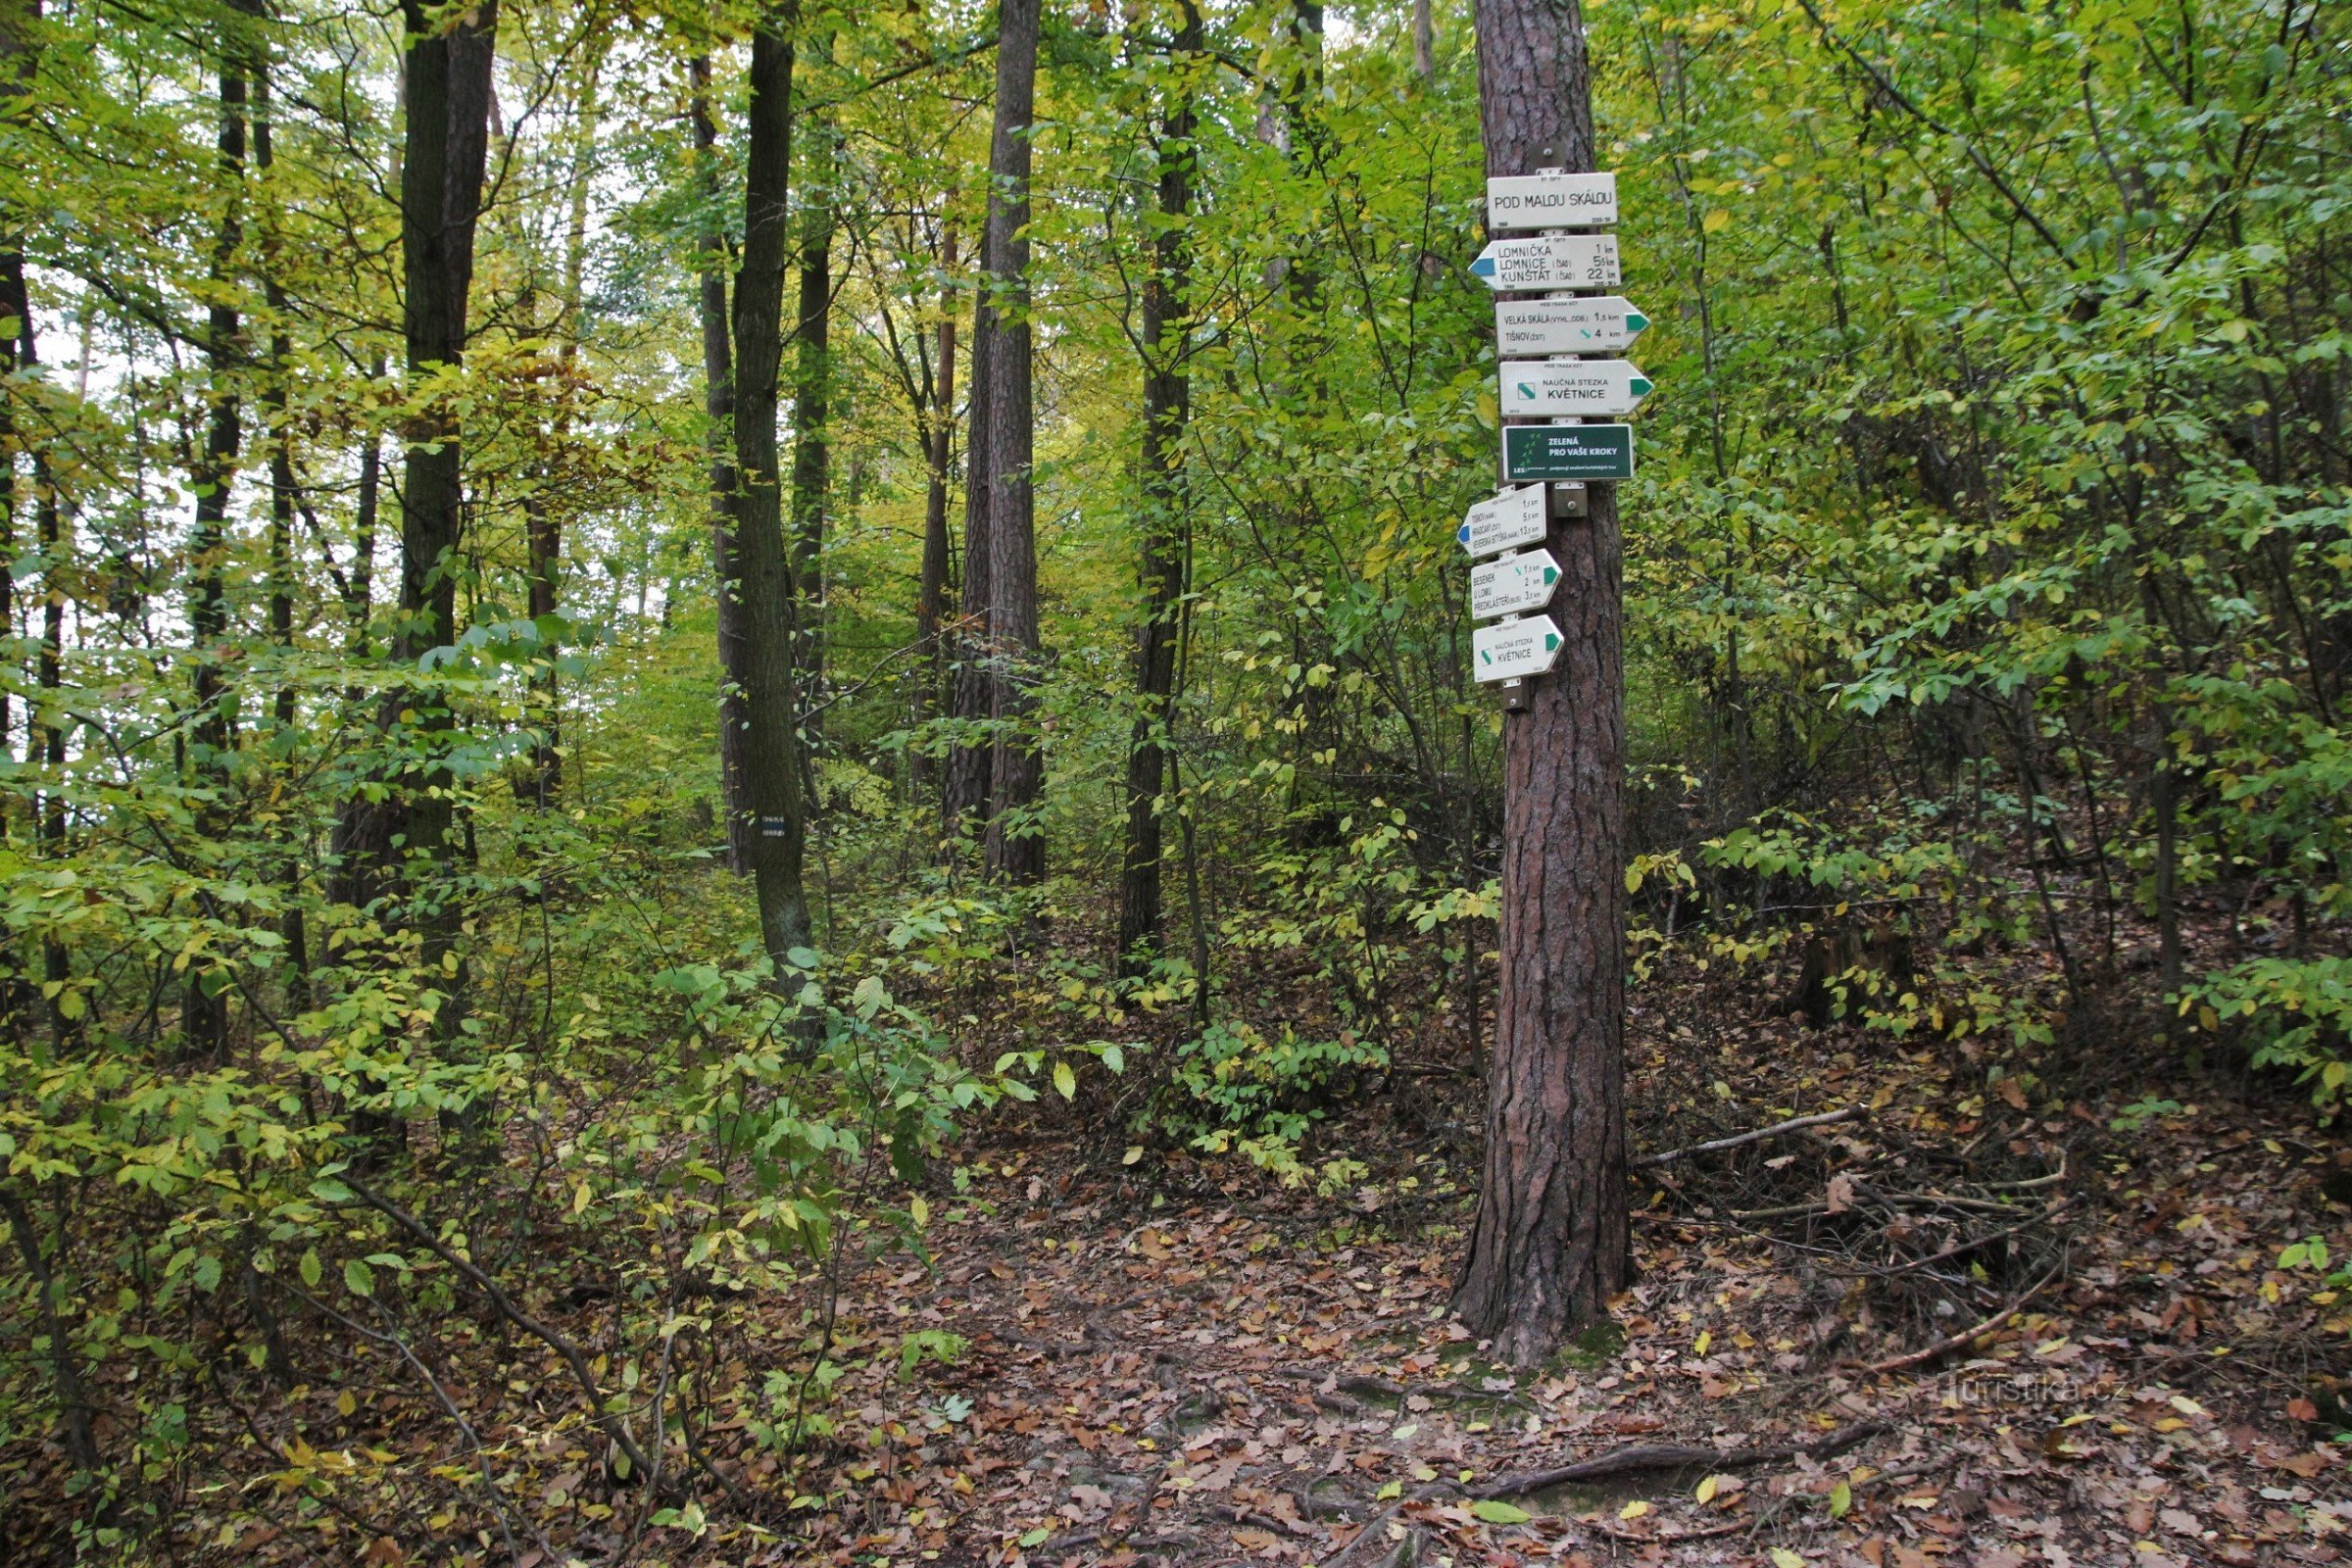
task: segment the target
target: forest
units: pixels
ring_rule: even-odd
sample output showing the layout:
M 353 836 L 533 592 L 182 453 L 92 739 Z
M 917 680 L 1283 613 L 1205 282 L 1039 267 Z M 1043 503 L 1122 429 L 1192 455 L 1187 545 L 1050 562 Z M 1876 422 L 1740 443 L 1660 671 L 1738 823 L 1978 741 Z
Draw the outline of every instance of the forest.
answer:
M 0 1562 L 34 1564 L 1719 1564 L 1884 1568 L 2333 1563 L 2352 1550 L 2352 6 L 2234 0 L 0 0 Z M 1639 464 L 1537 514 L 1563 564 L 1564 663 L 1507 689 L 1485 678 L 1464 514 L 1497 495 L 1497 441 L 1532 391 L 1499 367 L 1489 178 L 1613 172 Z

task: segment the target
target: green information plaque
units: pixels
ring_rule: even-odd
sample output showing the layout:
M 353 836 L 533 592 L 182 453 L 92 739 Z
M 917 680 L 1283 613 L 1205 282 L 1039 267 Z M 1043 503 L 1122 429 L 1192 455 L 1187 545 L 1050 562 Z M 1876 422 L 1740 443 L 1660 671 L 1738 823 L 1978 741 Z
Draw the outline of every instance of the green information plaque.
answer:
M 1634 475 L 1634 447 L 1632 426 L 1621 423 L 1505 426 L 1503 430 L 1503 480 L 1508 483 L 1559 480 L 1627 480 Z

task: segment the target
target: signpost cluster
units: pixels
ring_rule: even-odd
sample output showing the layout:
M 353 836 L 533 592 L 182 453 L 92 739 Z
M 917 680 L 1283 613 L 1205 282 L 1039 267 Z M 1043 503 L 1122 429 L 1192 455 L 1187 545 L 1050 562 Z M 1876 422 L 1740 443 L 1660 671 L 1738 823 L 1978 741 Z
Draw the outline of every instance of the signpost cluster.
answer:
M 1544 546 L 1551 518 L 1585 516 L 1587 483 L 1630 479 L 1635 469 L 1632 428 L 1623 421 L 1652 389 L 1652 383 L 1622 354 L 1648 324 L 1646 317 L 1614 290 L 1623 282 L 1616 236 L 1607 230 L 1619 219 L 1615 174 L 1542 169 L 1531 174 L 1488 179 L 1488 220 L 1494 237 L 1470 269 L 1494 291 L 1501 445 L 1497 495 L 1471 508 L 1456 536 L 1477 564 L 1472 571 L 1473 659 L 1478 681 L 1502 685 L 1507 706 L 1518 708 L 1524 680 L 1552 670 L 1564 641 L 1547 610 L 1561 576 L 1557 561 Z

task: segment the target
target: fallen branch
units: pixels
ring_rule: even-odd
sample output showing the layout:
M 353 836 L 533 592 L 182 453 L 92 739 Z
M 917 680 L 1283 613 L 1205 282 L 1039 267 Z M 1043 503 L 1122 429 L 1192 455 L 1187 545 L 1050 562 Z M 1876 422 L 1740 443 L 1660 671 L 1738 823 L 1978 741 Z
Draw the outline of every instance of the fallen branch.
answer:
M 1842 1427 L 1814 1443 L 1729 1451 L 1682 1445 L 1641 1445 L 1555 1469 L 1508 1476 L 1473 1489 L 1443 1480 L 1414 1490 L 1369 1520 L 1353 1539 L 1324 1564 L 1324 1568 L 1339 1568 L 1368 1537 L 1405 1506 L 1450 1495 L 1464 1495 L 1481 1500 L 1519 1495 L 1563 1484 L 1647 1470 L 1676 1469 L 1703 1465 L 1715 1471 L 1777 1462 L 1799 1456 L 1820 1459 L 1841 1453 L 1872 1438 L 1893 1430 L 1893 1423 L 1875 1419 Z
M 1876 1375 L 1904 1370 L 1937 1358 L 2002 1327 L 2061 1275 L 2066 1262 L 2063 1256 L 2058 1264 L 2000 1312 L 1976 1325 L 1919 1350 L 1864 1366 L 1861 1370 Z
M 1643 1156 L 1633 1162 L 1638 1167 L 1661 1166 L 1691 1156 L 1733 1149 L 1759 1142 L 1789 1132 L 1849 1121 L 1861 1115 L 1862 1106 L 1850 1105 L 1839 1110 L 1798 1117 L 1740 1134 Z
M 1891 1423 L 1873 1419 L 1841 1427 L 1813 1443 L 1723 1451 L 1712 1447 L 1682 1445 L 1639 1445 L 1553 1469 L 1511 1475 L 1471 1490 L 1469 1495 L 1484 1499 L 1522 1494 L 1558 1485 L 1639 1472 L 1704 1466 L 1716 1471 L 1778 1462 L 1799 1456 L 1818 1459 L 1836 1455 L 1893 1429 Z

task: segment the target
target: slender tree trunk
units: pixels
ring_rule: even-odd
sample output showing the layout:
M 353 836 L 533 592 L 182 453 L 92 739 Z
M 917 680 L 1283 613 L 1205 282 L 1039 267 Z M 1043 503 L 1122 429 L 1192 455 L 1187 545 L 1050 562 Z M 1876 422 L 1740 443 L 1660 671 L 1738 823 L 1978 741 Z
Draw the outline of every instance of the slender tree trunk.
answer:
M 2159 933 L 2160 980 L 2167 996 L 2179 992 L 2184 977 L 2179 914 L 2178 882 L 2178 777 L 2172 740 L 2171 713 L 2159 707 L 2155 728 L 2155 754 L 2150 776 L 2150 801 L 2156 834 L 2154 891 Z
M 1043 758 L 1031 729 L 1040 654 L 1032 477 L 1033 427 L 1028 222 L 1039 0 L 1001 0 L 987 266 L 997 318 L 992 366 L 989 640 L 1000 672 L 994 686 L 994 736 L 985 864 L 990 875 L 1016 884 L 1035 883 L 1044 875 L 1045 848 L 1042 826 L 1035 819 L 1043 783 Z
M 829 323 L 833 285 L 831 261 L 836 220 L 834 183 L 838 168 L 838 129 L 820 113 L 804 127 L 806 155 L 795 349 L 791 550 L 801 643 L 798 660 L 807 736 L 812 740 L 821 724 L 813 712 L 823 701 L 825 594 L 823 554 L 829 499 L 830 441 L 827 427 L 832 388 Z M 819 50 L 830 53 L 830 35 L 818 41 Z
M 1435 32 L 1432 0 L 1412 0 L 1412 36 L 1415 74 L 1425 82 L 1435 82 L 1436 69 L 1434 52 Z
M 733 300 L 737 552 L 743 596 L 748 731 L 744 761 L 757 826 L 751 850 L 764 948 L 780 973 L 809 942 L 810 929 L 803 876 L 805 829 L 801 775 L 792 563 L 784 534 L 777 439 L 784 278 L 791 232 L 788 204 L 794 8 L 788 4 L 766 13 L 754 33 L 751 69 L 744 242 Z
M 0 381 L 10 380 L 30 362 L 31 318 L 24 274 L 24 215 L 12 209 L 0 209 L 0 319 L 19 323 L 0 343 Z M 32 87 L 37 53 L 31 30 L 38 12 L 33 0 L 7 0 L 0 4 L 0 88 L 9 98 L 0 108 L 0 119 L 17 120 Z M 16 428 L 13 398 L 0 395 L 0 561 L 15 561 L 19 552 L 16 530 L 19 434 Z M 15 637 L 15 584 L 12 572 L 0 569 L 0 637 Z M 0 757 L 11 757 L 12 707 L 8 691 L 0 688 Z M 29 708 L 26 716 L 26 759 L 30 761 L 35 745 Z
M 1624 938 L 1621 548 L 1613 486 L 1592 486 L 1588 520 L 1553 522 L 1548 543 L 1564 573 L 1552 610 L 1567 643 L 1559 667 L 1528 682 L 1526 711 L 1506 715 L 1503 853 L 1496 1040 L 1488 1081 L 1488 1139 L 1480 1200 L 1455 1307 L 1475 1333 L 1493 1340 L 1496 1357 L 1521 1367 L 1540 1363 L 1576 1325 L 1597 1318 L 1632 1274 L 1623 1082 Z M 1554 0 L 1477 0 L 1476 21 L 1487 172 L 1514 175 L 1546 166 L 1593 169 L 1589 68 L 1579 6 Z
M 1119 960 L 1123 973 L 1144 974 L 1161 947 L 1163 841 L 1161 808 L 1189 541 L 1189 522 L 1181 457 L 1189 412 L 1189 216 L 1196 123 L 1188 72 L 1202 43 L 1198 10 L 1188 4 L 1176 42 L 1178 82 L 1158 139 L 1158 201 L 1159 220 L 1142 304 L 1142 340 L 1145 358 L 1141 472 L 1142 529 L 1141 603 L 1135 659 L 1138 709 L 1131 737 L 1126 783 L 1126 831 L 1120 890 Z
M 285 329 L 289 300 L 279 279 L 277 247 L 266 237 L 262 264 L 271 330 L 268 373 L 263 395 L 270 455 L 269 611 L 272 642 L 289 663 L 294 650 L 293 514 L 297 484 L 292 456 L 292 428 L 287 413 L 290 341 Z M 298 839 L 288 845 L 281 876 L 288 896 L 278 928 L 286 949 L 286 1003 L 289 1012 L 305 1011 L 310 1004 L 307 925 L 300 893 L 308 845 Z M 270 77 L 266 58 L 257 55 L 253 93 L 255 107 L 253 132 L 255 165 L 264 185 L 266 212 L 273 199 L 267 194 L 273 163 Z M 289 673 L 281 675 L 273 706 L 273 718 L 280 731 L 292 730 L 297 717 L 298 696 Z
M 381 442 L 376 433 L 370 430 L 362 452 L 354 519 L 354 559 L 346 582 L 346 648 L 355 659 L 365 658 L 368 652 L 381 488 Z M 370 368 L 370 378 L 380 382 L 387 368 L 379 355 Z
M 68 756 L 66 730 L 61 720 L 64 614 L 73 576 L 69 537 L 53 472 L 44 454 L 36 448 L 31 464 L 37 515 L 37 538 L 44 564 L 41 588 L 43 604 L 42 630 L 36 656 L 35 680 L 41 695 L 37 710 L 38 758 L 49 773 L 49 787 L 39 800 L 36 839 L 45 859 L 61 859 L 67 851 L 68 819 L 63 784 Z M 61 988 L 72 979 L 70 956 L 64 943 L 52 935 L 43 938 L 44 981 Z M 82 1035 L 81 1022 L 68 1017 L 58 999 L 63 993 L 53 993 L 48 1008 L 53 1049 L 61 1051 Z M 30 317 L 25 317 L 23 331 L 22 363 L 28 368 L 36 363 Z
M 404 328 L 409 375 L 416 382 L 463 362 L 476 230 L 487 156 L 497 8 L 492 0 L 448 23 L 418 0 L 404 0 L 407 130 L 401 170 Z M 453 641 L 464 503 L 461 423 L 452 411 L 433 410 L 411 421 L 402 487 L 402 550 L 398 624 L 389 652 L 395 664 L 413 666 L 425 652 Z M 419 856 L 436 869 L 450 861 L 454 809 L 448 790 L 429 788 L 439 770 L 413 766 L 382 803 L 355 803 L 339 836 L 354 863 L 343 870 L 350 902 L 369 902 L 404 885 L 404 858 Z M 385 732 L 412 731 L 416 750 L 443 745 L 452 716 L 439 693 L 395 688 L 381 702 L 377 723 Z M 437 962 L 455 929 L 455 906 L 428 902 L 426 958 Z
M 579 350 L 589 189 L 593 172 L 599 112 L 599 81 L 605 55 L 593 49 L 586 62 L 576 113 L 572 166 L 568 173 L 567 218 L 559 326 L 565 402 L 555 430 L 559 452 L 570 433 L 569 395 Z M 557 613 L 563 551 L 563 521 L 543 491 L 534 491 L 525 503 L 526 611 L 536 623 Z M 551 657 L 534 677 L 537 733 L 530 775 L 531 805 L 544 811 L 559 803 L 562 780 L 561 688 L 555 662 Z
M 712 513 L 711 535 L 717 648 L 720 668 L 719 748 L 727 865 L 738 875 L 751 874 L 755 825 L 745 761 L 749 720 L 745 700 L 749 677 L 737 538 L 738 486 L 733 459 L 734 394 L 724 237 L 714 229 L 700 236 L 700 312 L 704 360 L 706 410 L 710 424 L 709 477 Z M 692 113 L 699 178 L 708 210 L 715 212 L 718 196 L 715 153 L 716 133 L 709 103 L 710 63 L 706 56 L 692 61 Z
M 930 719 L 938 712 L 946 657 L 940 636 L 945 610 L 951 543 L 948 522 L 948 504 L 952 478 L 956 348 L 956 344 L 953 281 L 943 283 L 940 320 L 937 329 L 937 353 L 926 452 L 928 467 L 924 544 L 918 591 L 917 627 L 925 661 L 918 721 Z M 933 787 L 932 759 L 920 748 L 913 753 L 916 788 L 926 797 Z M 944 276 L 952 279 L 956 261 L 956 236 L 951 224 L 942 235 L 941 269 Z
M 61 1290 L 52 1265 L 43 1250 L 33 1217 L 22 1201 L 12 1195 L 0 1195 L 21 1258 L 35 1294 L 42 1332 L 49 1341 L 52 1379 L 63 1424 L 66 1453 L 77 1471 L 90 1475 L 100 1468 L 101 1458 L 94 1435 L 93 1409 L 87 1396 L 65 1312 L 61 1310 Z
M 210 277 L 217 293 L 208 310 L 206 341 L 209 413 L 208 431 L 193 477 L 196 505 L 190 543 L 191 589 L 189 607 L 194 689 L 193 762 L 220 793 L 229 789 L 227 697 L 221 671 L 228 618 L 224 585 L 225 518 L 241 442 L 241 412 L 234 379 L 243 348 L 239 311 L 224 295 L 237 269 L 241 244 L 248 128 L 245 40 L 224 28 L 218 83 L 217 168 L 225 203 L 216 233 Z M 219 975 L 201 962 L 189 965 L 181 999 L 181 1047 L 189 1058 L 215 1060 L 225 1048 L 228 1024 L 226 993 Z M 222 803 L 217 799 L 198 808 L 198 836 L 209 840 L 220 831 Z
M 993 710 L 994 666 L 987 645 L 991 552 L 990 432 L 995 402 L 996 316 L 988 272 L 989 257 L 984 228 L 980 276 L 975 295 L 967 437 L 965 447 L 965 513 L 958 626 L 949 642 L 954 663 L 952 717 L 967 726 L 988 719 Z M 952 838 L 969 822 L 985 823 L 989 808 L 992 747 L 967 736 L 950 754 L 942 834 Z

